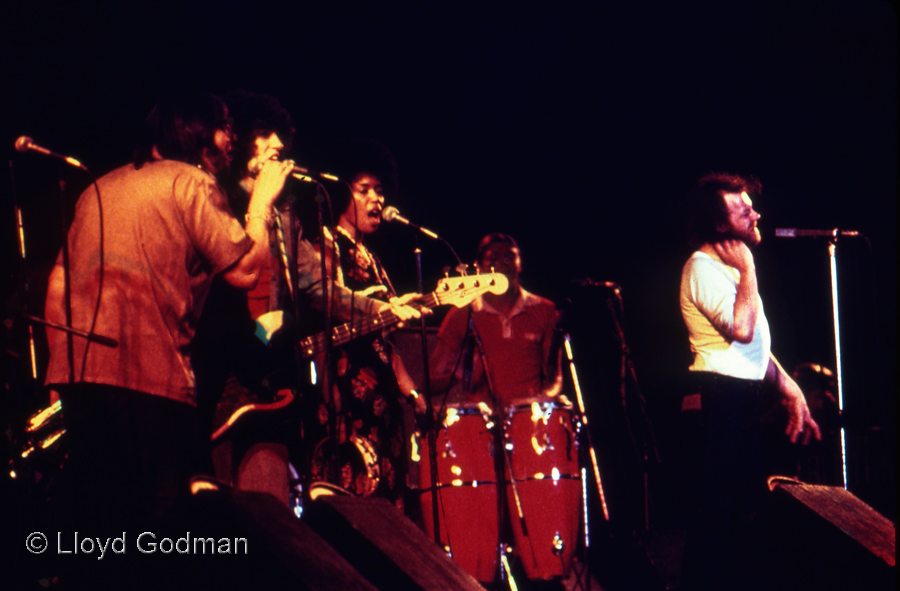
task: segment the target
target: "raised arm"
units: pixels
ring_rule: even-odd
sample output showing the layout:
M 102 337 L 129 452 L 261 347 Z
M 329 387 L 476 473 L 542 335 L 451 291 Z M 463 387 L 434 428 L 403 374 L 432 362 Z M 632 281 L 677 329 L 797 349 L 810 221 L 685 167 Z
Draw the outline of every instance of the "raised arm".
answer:
M 742 343 L 748 343 L 752 342 L 759 310 L 759 302 L 758 285 L 753 257 L 749 248 L 742 240 L 726 240 L 712 245 L 715 252 L 725 264 L 735 268 L 741 273 L 734 304 L 733 323 L 729 337 Z
M 266 161 L 257 178 L 251 196 L 246 217 L 245 231 L 252 241 L 252 246 L 245 255 L 223 273 L 223 278 L 230 284 L 240 289 L 250 290 L 254 288 L 258 282 L 262 267 L 266 264 L 269 256 L 269 229 L 274 222 L 273 203 L 280 193 L 287 177 L 294 170 L 291 162 Z

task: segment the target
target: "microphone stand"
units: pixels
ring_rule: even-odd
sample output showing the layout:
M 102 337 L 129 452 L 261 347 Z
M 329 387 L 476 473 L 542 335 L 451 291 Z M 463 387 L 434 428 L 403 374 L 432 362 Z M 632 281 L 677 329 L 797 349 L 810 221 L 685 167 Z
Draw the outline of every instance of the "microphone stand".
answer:
M 439 478 L 437 460 L 437 422 L 434 416 L 430 376 L 429 357 L 427 337 L 426 321 L 424 313 L 420 319 L 420 337 L 422 360 L 425 407 L 425 414 L 424 427 L 428 444 L 429 464 L 430 471 L 432 511 L 434 539 L 439 546 L 441 541 L 439 507 L 437 491 Z M 418 292 L 423 294 L 422 252 L 417 234 L 416 239 L 415 252 Z
M 778 237 L 829 237 L 829 243 L 828 249 L 832 298 L 833 320 L 835 344 L 836 378 L 837 385 L 839 414 L 841 418 L 840 427 L 840 435 L 842 478 L 843 487 L 847 491 L 848 485 L 846 447 L 846 436 L 843 418 L 843 398 L 842 363 L 838 298 L 838 284 L 836 262 L 837 241 L 840 236 L 855 237 L 866 237 L 859 232 L 835 228 L 831 230 L 805 230 L 789 228 L 785 229 L 776 229 L 774 234 Z
M 507 571 L 502 536 L 504 518 L 506 514 L 506 474 L 509 469 L 509 479 L 516 504 L 518 517 L 524 536 L 528 537 L 528 531 L 523 512 L 508 451 L 505 445 L 506 436 L 504 410 L 491 378 L 490 365 L 484 345 L 474 320 L 472 307 L 471 303 L 469 307 L 469 318 L 466 337 L 471 333 L 474 338 L 481 360 L 488 392 L 492 401 L 495 420 L 493 431 L 494 449 L 494 462 L 497 498 L 497 531 L 498 535 L 497 554 L 497 571 L 496 580 L 498 585 L 512 575 Z
M 576 401 L 578 405 L 581 422 L 585 429 L 584 432 L 590 459 L 605 521 L 609 522 L 610 518 L 602 483 L 597 456 L 592 441 L 584 399 L 577 374 L 571 342 L 570 335 L 564 334 L 564 345 L 576 396 Z M 589 547 L 589 542 L 587 534 L 587 515 L 585 515 L 585 521 L 586 547 Z
M 838 287 L 836 261 L 837 240 L 840 233 L 836 228 L 828 246 L 831 282 L 833 319 L 835 343 L 836 377 L 838 396 L 839 415 L 842 419 L 840 423 L 840 436 L 842 476 L 842 484 L 846 491 L 848 487 L 846 449 L 846 436 L 843 418 L 842 360 L 841 353 L 840 330 L 838 298 Z
M 29 289 L 28 282 L 28 270 L 26 254 L 24 225 L 15 183 L 13 159 L 9 161 L 14 213 L 17 232 L 16 232 L 20 255 L 22 279 L 20 286 L 20 296 L 22 303 L 23 316 L 28 319 L 32 318 L 27 314 Z M 29 322 L 28 329 L 28 334 L 32 381 L 37 379 L 37 365 L 33 326 Z
M 110 347 L 117 347 L 118 342 L 114 339 L 100 335 L 91 331 L 84 331 L 73 328 L 72 323 L 70 257 L 68 240 L 69 220 L 67 214 L 66 182 L 60 171 L 59 190 L 63 240 L 61 250 L 64 285 L 64 308 L 66 325 L 61 325 L 27 313 L 21 314 L 32 324 L 38 324 L 61 331 L 66 332 L 66 352 L 69 371 L 68 380 L 69 384 L 75 383 L 74 347 L 73 336 L 77 336 L 87 339 L 88 345 L 93 342 Z M 21 252 L 24 271 L 25 265 L 24 229 L 21 223 L 20 211 L 16 209 L 21 245 Z M 34 357 L 34 344 L 32 335 L 32 355 Z M 99 189 L 94 182 L 97 193 L 99 200 Z M 33 371 L 36 380 L 36 365 Z M 103 259 L 101 251 L 100 261 L 102 265 Z M 100 233 L 101 237 L 103 231 L 101 226 Z M 86 171 L 85 167 L 79 166 Z
M 332 300 L 331 294 L 334 290 L 333 278 L 327 273 L 326 257 L 334 252 L 327 249 L 324 219 L 324 204 L 327 197 L 321 184 L 316 182 L 317 191 L 315 199 L 317 204 L 320 251 L 320 269 L 322 284 L 322 310 L 324 314 L 324 331 L 323 372 L 321 372 L 322 390 L 328 414 L 328 427 L 330 434 L 328 445 L 326 465 L 323 471 L 328 475 L 328 466 L 332 471 L 332 477 L 340 484 L 339 448 L 340 449 L 338 426 L 337 407 L 335 396 L 332 386 L 334 377 L 332 360 L 333 346 L 333 340 L 332 329 L 333 321 L 331 304 Z M 336 269 L 333 262 L 332 269 Z
M 422 361 L 425 408 L 424 428 L 428 447 L 431 489 L 433 527 L 435 543 L 441 545 L 439 506 L 437 493 L 439 480 L 439 473 L 437 461 L 437 439 L 439 424 L 434 415 L 431 385 L 426 320 L 424 314 L 420 320 L 420 337 Z M 456 252 L 448 241 L 417 225 L 407 222 L 408 225 L 416 229 L 415 256 L 416 260 L 417 286 L 419 293 L 424 293 L 424 288 L 422 266 L 422 250 L 420 245 L 419 232 L 438 240 L 447 246 L 458 262 L 457 270 L 464 275 L 467 266 L 463 264 Z
M 613 304 L 613 296 L 607 296 L 607 304 L 610 310 L 616 334 L 621 346 L 620 385 L 620 391 L 626 424 L 634 447 L 638 447 L 627 409 L 627 382 L 629 378 L 634 387 L 641 417 L 645 424 L 649 441 L 642 440 L 641 448 L 644 506 L 644 530 L 649 531 L 649 470 L 650 452 L 652 451 L 654 461 L 658 464 L 660 460 L 652 425 L 646 411 L 645 400 L 640 389 L 630 351 L 620 319 L 620 314 L 623 315 L 623 305 L 620 293 L 617 291 L 613 294 L 618 305 L 618 311 Z

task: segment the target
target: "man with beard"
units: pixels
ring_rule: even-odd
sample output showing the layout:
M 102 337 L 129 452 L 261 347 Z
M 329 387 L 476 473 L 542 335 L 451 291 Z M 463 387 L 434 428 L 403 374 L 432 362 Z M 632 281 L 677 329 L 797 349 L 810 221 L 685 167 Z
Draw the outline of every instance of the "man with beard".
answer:
M 212 279 L 218 274 L 238 289 L 253 288 L 269 248 L 265 218 L 291 169 L 287 164 L 273 163 L 262 173 L 250 199 L 246 226 L 237 222 L 215 177 L 228 166 L 233 136 L 227 108 L 221 99 L 205 93 L 170 97 L 159 102 L 147 118 L 133 163 L 112 171 L 81 195 L 67 236 L 70 306 L 67 301 L 64 259 L 61 253 L 49 278 L 45 313 L 48 320 L 65 325 L 70 314 L 72 328 L 114 339 L 115 347 L 48 330 L 50 357 L 46 383 L 60 394 L 70 449 L 66 468 L 73 482 L 72 526 L 98 535 L 135 536 L 160 522 L 178 497 L 188 492 L 189 477 L 197 470 L 198 437 L 195 380 L 188 349 Z M 100 576 L 112 576 L 113 570 L 97 569 Z
M 787 435 L 791 442 L 807 443 L 811 437 L 821 439 L 820 429 L 810 414 L 803 393 L 770 352 L 770 333 L 758 290 L 754 259 L 750 249 L 762 240 L 757 225 L 760 215 L 754 210 L 750 194 L 759 194 L 761 183 L 732 174 L 713 173 L 700 178 L 691 196 L 690 244 L 698 248 L 684 266 L 681 283 L 680 304 L 689 335 L 694 361 L 690 368 L 699 383 L 704 441 L 701 460 L 703 467 L 698 513 L 691 527 L 685 549 L 683 580 L 689 589 L 730 589 L 740 577 L 737 545 L 746 525 L 760 507 L 767 488 L 761 450 L 759 418 L 764 409 L 763 385 L 771 386 L 779 395 L 788 415 Z

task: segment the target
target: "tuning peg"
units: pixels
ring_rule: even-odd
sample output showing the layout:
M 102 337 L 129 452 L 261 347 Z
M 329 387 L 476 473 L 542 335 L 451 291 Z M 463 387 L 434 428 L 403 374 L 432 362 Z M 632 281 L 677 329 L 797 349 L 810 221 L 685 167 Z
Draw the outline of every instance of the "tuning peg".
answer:
M 464 263 L 460 263 L 455 269 L 457 273 L 464 277 L 468 275 L 467 274 L 468 265 Z

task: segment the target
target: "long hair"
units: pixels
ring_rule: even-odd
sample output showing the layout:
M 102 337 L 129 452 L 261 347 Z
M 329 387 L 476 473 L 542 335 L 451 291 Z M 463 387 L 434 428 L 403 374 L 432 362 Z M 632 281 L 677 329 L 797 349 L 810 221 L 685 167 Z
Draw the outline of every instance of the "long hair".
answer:
M 723 223 L 727 225 L 728 215 L 727 207 L 723 196 L 727 193 L 745 193 L 757 195 L 763 190 L 760 181 L 751 176 L 746 178 L 736 174 L 716 172 L 706 174 L 699 179 L 690 194 L 688 204 L 689 212 L 688 235 L 688 242 L 693 247 L 698 247 L 705 243 L 720 241 L 723 235 L 719 228 Z
M 203 93 L 188 93 L 165 97 L 157 103 L 146 119 L 134 153 L 134 162 L 136 169 L 153 159 L 153 147 L 163 158 L 193 164 L 201 164 L 204 150 L 213 147 L 216 131 L 225 128 L 229 125 L 227 107 L 222 99 L 214 95 Z

